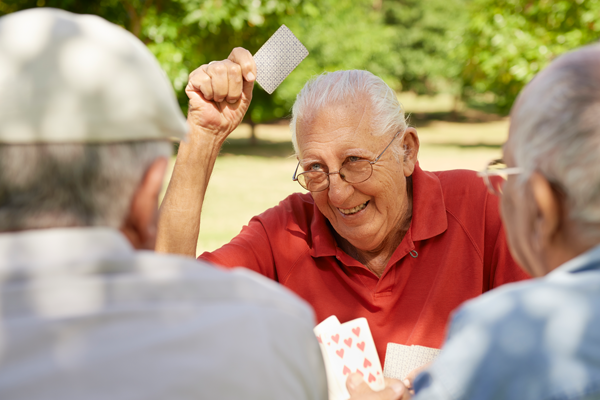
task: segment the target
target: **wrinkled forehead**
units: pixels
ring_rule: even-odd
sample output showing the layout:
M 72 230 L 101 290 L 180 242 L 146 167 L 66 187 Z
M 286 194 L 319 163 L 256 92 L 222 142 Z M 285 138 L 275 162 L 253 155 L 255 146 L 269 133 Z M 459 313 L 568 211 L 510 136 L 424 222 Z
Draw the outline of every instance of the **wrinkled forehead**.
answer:
M 327 105 L 318 109 L 314 108 L 309 110 L 302 115 L 298 116 L 296 127 L 298 143 L 300 147 L 304 141 L 312 139 L 316 135 L 321 136 L 329 134 L 336 135 L 360 134 L 366 131 L 370 132 L 373 122 L 371 107 L 364 102 L 359 102 L 348 101 Z

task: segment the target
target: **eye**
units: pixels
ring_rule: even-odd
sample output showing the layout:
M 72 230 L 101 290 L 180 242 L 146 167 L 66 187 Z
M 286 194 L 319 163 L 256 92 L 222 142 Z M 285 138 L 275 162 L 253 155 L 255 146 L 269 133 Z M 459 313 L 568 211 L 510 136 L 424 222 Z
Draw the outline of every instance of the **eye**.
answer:
M 305 170 L 308 171 L 320 171 L 324 168 L 322 168 L 322 164 L 318 163 L 313 163 Z
M 361 160 L 361 157 L 355 156 L 351 156 L 347 158 L 347 162 L 356 162 Z

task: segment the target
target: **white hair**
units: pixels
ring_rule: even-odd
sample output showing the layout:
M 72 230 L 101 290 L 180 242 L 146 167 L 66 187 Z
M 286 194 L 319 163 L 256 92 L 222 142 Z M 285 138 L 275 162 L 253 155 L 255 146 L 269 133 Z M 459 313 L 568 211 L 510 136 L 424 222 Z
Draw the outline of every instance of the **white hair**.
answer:
M 63 227 L 102 226 L 117 228 L 121 227 L 128 212 L 135 192 L 150 166 L 157 158 L 171 155 L 172 143 L 165 141 L 139 141 L 107 144 L 0 144 L 0 232 Z
M 370 102 L 374 136 L 389 135 L 406 131 L 407 125 L 404 110 L 395 93 L 382 79 L 367 71 L 361 70 L 345 70 L 343 71 L 327 72 L 317 76 L 308 81 L 298 95 L 292 109 L 292 118 L 290 124 L 294 149 L 297 155 L 299 154 L 296 132 L 296 126 L 298 119 L 324 107 L 345 102 L 354 103 L 363 102 L 365 98 Z M 403 154 L 395 144 L 392 148 L 396 156 Z M 397 140 L 398 145 L 402 140 Z
M 543 85 L 533 83 L 521 95 L 511 117 L 513 127 L 514 141 L 511 145 L 514 152 L 515 164 L 523 169 L 524 173 L 518 178 L 523 184 L 533 171 L 537 171 L 563 191 L 566 196 L 568 212 L 571 219 L 580 226 L 582 233 L 592 237 L 600 236 L 600 140 L 600 46 L 595 45 L 563 56 L 551 67 L 543 77 Z

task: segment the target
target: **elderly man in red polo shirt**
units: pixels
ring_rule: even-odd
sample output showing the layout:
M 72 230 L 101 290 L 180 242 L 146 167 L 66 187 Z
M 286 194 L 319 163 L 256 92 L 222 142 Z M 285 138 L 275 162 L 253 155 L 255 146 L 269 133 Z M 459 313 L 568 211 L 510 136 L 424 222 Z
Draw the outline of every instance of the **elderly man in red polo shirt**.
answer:
M 294 145 L 299 163 L 293 178 L 311 193 L 293 193 L 278 205 L 253 218 L 232 241 L 214 252 L 203 254 L 198 258 L 228 267 L 244 266 L 273 279 L 296 292 L 313 306 L 319 322 L 333 314 L 342 322 L 361 317 L 367 317 L 380 358 L 383 363 L 387 343 L 412 344 L 438 348 L 442 344 L 449 315 L 461 303 L 499 285 L 527 278 L 510 256 L 498 212 L 498 203 L 473 171 L 426 172 L 420 169 L 417 160 L 419 141 L 416 130 L 407 126 L 403 109 L 395 94 L 381 79 L 366 71 L 340 71 L 321 75 L 308 82 L 299 94 L 293 109 L 291 124 Z M 181 144 L 171 181 L 161 209 L 157 250 L 195 256 L 203 199 L 211 173 L 222 143 L 240 123 L 251 101 L 256 69 L 251 53 L 236 47 L 227 59 L 203 65 L 191 74 L 186 90 L 190 100 L 188 117 L 191 133 L 188 142 Z

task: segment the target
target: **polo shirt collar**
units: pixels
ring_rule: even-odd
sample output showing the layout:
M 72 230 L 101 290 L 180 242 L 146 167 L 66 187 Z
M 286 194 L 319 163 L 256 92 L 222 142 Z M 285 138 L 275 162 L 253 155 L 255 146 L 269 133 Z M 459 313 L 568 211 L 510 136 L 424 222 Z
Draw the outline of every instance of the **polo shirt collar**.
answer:
M 413 211 L 411 224 L 412 240 L 417 241 L 429 239 L 446 231 L 448 224 L 444 199 L 441 184 L 437 176 L 431 172 L 423 171 L 417 163 L 414 171 L 412 175 L 413 179 Z
M 446 231 L 448 224 L 441 183 L 435 174 L 422 170 L 417 162 L 412 175 L 413 185 L 413 209 L 411 225 L 407 234 L 403 241 L 409 238 L 414 242 L 431 238 Z M 337 252 L 337 246 L 328 221 L 313 202 L 314 211 L 311 223 L 311 256 L 315 257 L 336 256 Z

